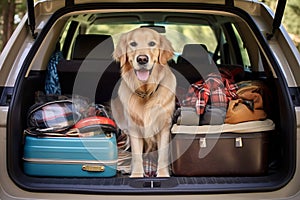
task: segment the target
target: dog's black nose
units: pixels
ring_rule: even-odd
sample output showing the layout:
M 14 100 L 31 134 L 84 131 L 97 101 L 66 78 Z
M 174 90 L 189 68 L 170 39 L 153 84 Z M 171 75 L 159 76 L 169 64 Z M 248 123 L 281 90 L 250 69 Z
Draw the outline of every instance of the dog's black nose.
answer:
M 139 55 L 137 58 L 137 62 L 142 65 L 147 64 L 149 60 L 149 59 L 147 55 Z

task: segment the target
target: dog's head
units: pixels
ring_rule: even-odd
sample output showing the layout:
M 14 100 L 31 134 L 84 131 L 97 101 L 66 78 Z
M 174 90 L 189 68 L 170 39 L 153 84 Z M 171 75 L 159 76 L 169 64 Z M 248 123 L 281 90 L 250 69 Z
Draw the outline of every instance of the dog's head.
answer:
M 166 65 L 168 60 L 172 58 L 174 51 L 169 40 L 167 40 L 165 36 L 160 35 L 159 33 L 154 30 L 147 28 L 139 28 L 134 30 L 127 33 L 121 35 L 119 41 L 113 54 L 114 59 L 120 62 L 121 67 L 123 73 L 133 69 L 138 80 L 142 82 L 146 82 L 150 77 L 152 72 L 157 64 Z

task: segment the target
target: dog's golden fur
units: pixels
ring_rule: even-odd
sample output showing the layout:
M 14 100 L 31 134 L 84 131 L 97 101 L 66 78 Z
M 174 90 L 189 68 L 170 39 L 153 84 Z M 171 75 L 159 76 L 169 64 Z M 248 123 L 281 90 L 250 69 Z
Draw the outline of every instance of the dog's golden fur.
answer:
M 152 150 L 154 146 L 157 147 L 158 155 L 157 177 L 169 177 L 168 162 L 168 151 L 170 128 L 175 105 L 175 98 L 176 78 L 168 66 L 167 61 L 172 58 L 174 52 L 170 42 L 166 37 L 151 29 L 147 28 L 139 28 L 121 35 L 113 55 L 116 60 L 120 62 L 122 78 L 118 92 L 118 98 L 113 101 L 112 111 L 118 126 L 130 136 L 130 143 L 132 152 L 131 177 L 144 177 L 143 160 L 143 150 L 147 152 Z

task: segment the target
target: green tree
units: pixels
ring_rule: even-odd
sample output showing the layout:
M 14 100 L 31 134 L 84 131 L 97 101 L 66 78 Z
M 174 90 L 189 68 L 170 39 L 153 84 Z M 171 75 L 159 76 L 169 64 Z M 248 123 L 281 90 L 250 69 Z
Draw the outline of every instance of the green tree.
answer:
M 287 5 L 284 13 L 283 20 L 283 24 L 286 29 L 290 35 L 299 51 L 300 49 L 300 19 L 299 21 L 300 13 L 300 1 L 298 0 L 287 0 Z M 272 9 L 275 11 L 277 3 L 277 0 L 261 0 Z
M 15 6 L 15 2 L 14 0 L 10 0 L 8 1 L 3 1 L 2 8 L 3 27 L 2 28 L 3 32 L 2 33 L 2 40 L 3 44 L 2 44 L 4 47 L 12 34 L 14 30 L 14 22 Z M 4 20 L 5 19 L 7 20 Z
M 291 36 L 298 49 L 300 50 L 300 22 L 299 18 L 300 14 L 300 1 L 298 0 L 289 0 L 288 3 L 288 4 L 283 21 L 283 22 Z
M 23 17 L 24 14 L 26 10 L 26 7 L 25 0 L 5 0 L 0 2 L 1 17 L 0 18 L 0 32 L 1 30 L 0 39 L 0 51 L 2 50 L 8 41 L 12 34 L 15 29 L 16 25 L 17 25 L 14 19 Z

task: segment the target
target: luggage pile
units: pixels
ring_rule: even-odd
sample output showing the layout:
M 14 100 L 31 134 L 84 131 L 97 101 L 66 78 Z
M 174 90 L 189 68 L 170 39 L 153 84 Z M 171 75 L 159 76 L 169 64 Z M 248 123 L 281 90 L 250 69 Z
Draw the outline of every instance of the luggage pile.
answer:
M 247 175 L 261 175 L 267 172 L 268 166 L 268 149 L 269 137 L 275 126 L 272 120 L 268 119 L 265 110 L 264 100 L 268 95 L 267 87 L 261 81 L 247 81 L 235 82 L 234 75 L 228 70 L 220 68 L 220 73 L 209 73 L 206 78 L 191 85 L 185 99 L 181 104 L 177 111 L 177 115 L 172 130 L 171 157 L 173 174 L 177 176 L 212 176 Z
M 72 98 L 61 95 L 43 95 L 37 94 L 37 99 L 35 104 L 29 109 L 28 116 L 28 127 L 24 132 L 24 151 L 23 160 L 25 173 L 29 175 L 38 176 L 63 177 L 111 177 L 116 175 L 118 154 L 116 140 L 117 128 L 115 123 L 108 114 L 104 106 L 97 104 L 90 104 L 86 98 L 73 96 Z

